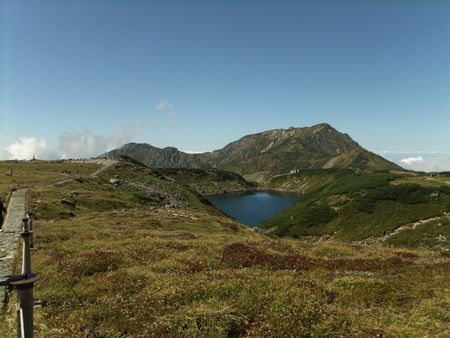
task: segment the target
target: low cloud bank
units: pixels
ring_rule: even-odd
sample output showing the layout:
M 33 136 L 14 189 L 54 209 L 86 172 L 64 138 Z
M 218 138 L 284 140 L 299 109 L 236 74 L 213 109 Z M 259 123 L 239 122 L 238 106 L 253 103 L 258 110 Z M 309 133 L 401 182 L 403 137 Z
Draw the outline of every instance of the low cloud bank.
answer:
M 406 165 L 412 165 L 416 163 L 420 163 L 424 161 L 423 157 L 421 156 L 417 157 L 411 157 L 400 160 L 400 162 Z
M 191 150 L 181 150 L 185 153 L 192 154 L 199 154 L 204 153 L 209 151 L 197 151 L 193 150 L 195 151 Z
M 24 137 L 9 145 L 0 153 L 1 159 L 15 160 L 25 160 L 32 159 L 34 155 L 38 159 L 58 159 L 95 157 L 107 151 L 118 147 L 130 141 L 140 130 L 139 128 L 133 128 L 126 127 L 115 129 L 109 136 L 102 136 L 89 129 L 85 129 L 80 132 L 65 132 L 59 137 L 57 149 L 49 149 L 48 143 L 44 138 Z
M 47 141 L 42 138 L 26 137 L 22 137 L 17 141 L 7 146 L 4 150 L 2 155 L 3 159 L 30 159 L 34 156 L 37 158 L 53 159 L 57 159 L 57 154 L 53 152 L 48 149 Z
M 435 172 L 446 171 L 450 171 L 450 154 L 446 155 L 442 155 L 429 157 L 424 157 L 422 161 L 413 161 L 408 163 L 402 160 L 400 164 L 407 169 L 415 170 L 416 171 Z
M 388 151 L 384 151 L 379 153 L 386 158 L 398 164 L 404 168 L 410 170 L 430 172 L 441 171 L 450 171 L 450 153 L 446 152 L 438 151 L 422 151 L 410 152 Z

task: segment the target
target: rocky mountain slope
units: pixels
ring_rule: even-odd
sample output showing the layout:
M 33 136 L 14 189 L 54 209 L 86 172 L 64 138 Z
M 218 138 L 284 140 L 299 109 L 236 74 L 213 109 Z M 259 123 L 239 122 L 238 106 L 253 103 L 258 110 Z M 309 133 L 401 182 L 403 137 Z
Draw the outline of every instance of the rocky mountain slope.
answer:
M 245 136 L 238 140 L 230 143 L 223 148 L 215 151 L 198 154 L 188 154 L 171 147 L 161 149 L 147 144 L 129 143 L 102 156 L 115 157 L 125 155 L 150 167 L 167 168 L 218 168 L 236 172 L 251 180 L 262 181 L 275 175 L 287 173 L 301 169 L 336 168 L 351 168 L 385 170 L 400 170 L 397 165 L 363 148 L 348 135 L 341 133 L 327 124 L 320 124 L 310 127 L 282 129 L 276 129 Z

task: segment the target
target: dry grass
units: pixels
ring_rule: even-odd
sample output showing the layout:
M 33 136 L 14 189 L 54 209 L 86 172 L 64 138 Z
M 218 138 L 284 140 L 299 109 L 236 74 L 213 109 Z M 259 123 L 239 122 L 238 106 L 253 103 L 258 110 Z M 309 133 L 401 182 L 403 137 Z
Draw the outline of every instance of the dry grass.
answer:
M 34 186 L 31 202 L 35 213 L 36 249 L 33 253 L 33 268 L 42 278 L 36 285 L 35 296 L 43 305 L 35 311 L 36 336 L 41 337 L 374 337 L 380 336 L 445 337 L 450 336 L 450 257 L 437 251 L 421 249 L 389 248 L 380 245 L 368 246 L 347 244 L 336 241 L 319 241 L 308 239 L 273 239 L 256 233 L 217 213 L 211 212 L 209 207 L 164 208 L 154 203 L 143 203 L 127 190 L 113 188 L 100 178 L 53 187 Z M 1 318 L 0 337 L 14 337 L 14 298 Z M 74 209 L 58 202 L 71 194 L 75 189 L 78 193 Z M 61 217 L 61 213 L 71 211 L 74 215 L 69 218 Z

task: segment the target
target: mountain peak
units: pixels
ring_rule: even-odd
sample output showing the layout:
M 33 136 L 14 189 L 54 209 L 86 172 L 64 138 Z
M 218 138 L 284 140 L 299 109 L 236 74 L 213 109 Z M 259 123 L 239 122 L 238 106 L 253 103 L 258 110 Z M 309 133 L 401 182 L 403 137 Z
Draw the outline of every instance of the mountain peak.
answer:
M 254 134 L 247 135 L 236 141 L 230 143 L 223 148 L 215 151 L 198 154 L 190 154 L 182 152 L 174 147 L 167 147 L 163 149 L 144 144 L 131 143 L 110 152 L 105 155 L 110 157 L 125 155 L 145 164 L 150 167 L 173 168 L 218 168 L 236 172 L 253 180 L 265 179 L 274 175 L 288 173 L 292 170 L 322 168 L 343 168 L 376 169 L 399 170 L 398 166 L 364 149 L 348 135 L 340 132 L 327 123 L 322 123 L 307 127 L 300 128 L 292 127 L 285 129 L 274 129 Z
M 335 130 L 335 128 L 333 128 L 330 124 L 326 123 L 321 123 L 314 125 L 309 128 L 317 128 L 315 129 L 320 128 L 333 129 Z

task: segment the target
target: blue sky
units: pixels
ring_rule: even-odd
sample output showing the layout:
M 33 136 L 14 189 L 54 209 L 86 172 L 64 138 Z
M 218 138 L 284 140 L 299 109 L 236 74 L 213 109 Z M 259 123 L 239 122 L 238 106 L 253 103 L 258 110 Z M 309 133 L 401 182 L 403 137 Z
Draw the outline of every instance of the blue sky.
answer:
M 276 128 L 298 127 L 328 122 L 340 131 L 348 133 L 363 146 L 393 160 L 417 158 L 403 165 L 450 170 L 450 1 L 165 1 L 0 1 L 0 143 L 2 158 L 27 157 L 33 152 L 42 157 L 51 157 L 91 155 L 128 141 L 145 142 L 161 147 L 171 145 L 187 151 L 214 150 L 246 134 Z

